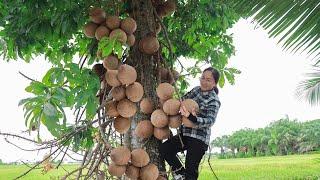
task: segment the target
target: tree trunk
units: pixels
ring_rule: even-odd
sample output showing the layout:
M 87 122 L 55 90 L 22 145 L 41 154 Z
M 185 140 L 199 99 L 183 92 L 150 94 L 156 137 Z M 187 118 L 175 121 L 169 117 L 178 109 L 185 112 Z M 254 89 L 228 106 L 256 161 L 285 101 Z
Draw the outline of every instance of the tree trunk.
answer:
M 136 41 L 134 45 L 131 49 L 129 53 L 129 59 L 125 63 L 130 65 L 136 68 L 138 76 L 137 81 L 143 85 L 144 89 L 144 97 L 151 98 L 156 108 L 158 103 L 155 90 L 157 85 L 157 60 L 153 56 L 144 54 L 139 51 L 138 45 L 141 38 L 149 34 L 155 32 L 156 27 L 155 18 L 153 12 L 153 8 L 151 0 L 129 0 L 130 10 L 130 16 L 136 20 L 137 24 L 137 29 L 135 33 Z M 152 163 L 156 164 L 160 171 L 164 171 L 164 161 L 160 157 L 158 147 L 161 142 L 152 136 L 152 137 L 146 140 L 143 140 L 137 137 L 134 133 L 134 131 L 139 121 L 147 119 L 150 120 L 150 115 L 145 115 L 139 112 L 132 118 L 131 124 L 131 128 L 125 136 L 125 144 L 132 149 L 145 147 L 150 157 Z

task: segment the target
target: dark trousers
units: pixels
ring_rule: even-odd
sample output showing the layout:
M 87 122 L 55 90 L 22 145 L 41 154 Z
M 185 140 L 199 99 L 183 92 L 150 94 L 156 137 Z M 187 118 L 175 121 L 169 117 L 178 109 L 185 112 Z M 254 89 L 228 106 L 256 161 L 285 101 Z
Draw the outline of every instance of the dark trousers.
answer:
M 186 178 L 186 180 L 197 180 L 198 176 L 198 172 L 199 164 L 208 147 L 203 141 L 191 137 L 185 136 L 180 135 L 184 145 L 183 149 L 178 135 L 174 136 L 166 141 L 160 145 L 160 154 L 168 163 L 172 168 L 173 171 L 177 171 L 178 174 L 184 174 Z M 176 156 L 178 152 L 184 151 L 185 150 L 187 151 L 185 164 L 185 168 L 184 168 L 179 160 Z

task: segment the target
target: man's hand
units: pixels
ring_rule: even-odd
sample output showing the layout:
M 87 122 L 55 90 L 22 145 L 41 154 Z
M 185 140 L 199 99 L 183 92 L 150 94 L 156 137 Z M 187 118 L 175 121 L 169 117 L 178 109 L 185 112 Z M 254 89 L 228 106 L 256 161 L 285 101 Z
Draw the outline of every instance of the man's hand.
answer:
M 180 111 L 181 115 L 186 116 L 184 117 L 189 117 L 190 113 L 183 104 L 182 106 L 181 104 Z M 195 108 L 193 108 L 191 114 L 194 116 L 196 116 L 196 112 Z
M 181 115 L 186 116 L 184 117 L 189 117 L 190 113 L 190 111 L 189 113 L 184 105 L 181 105 L 180 110 Z

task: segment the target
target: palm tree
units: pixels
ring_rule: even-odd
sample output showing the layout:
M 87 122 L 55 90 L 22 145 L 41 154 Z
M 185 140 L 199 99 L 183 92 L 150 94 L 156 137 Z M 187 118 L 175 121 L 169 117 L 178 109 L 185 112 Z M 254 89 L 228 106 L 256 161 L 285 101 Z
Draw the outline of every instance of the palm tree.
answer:
M 253 19 L 265 29 L 267 29 L 270 37 L 280 37 L 279 43 L 282 43 L 283 49 L 286 50 L 291 50 L 292 52 L 296 52 L 300 50 L 300 52 L 307 51 L 308 54 L 313 54 L 314 57 L 320 58 L 320 25 L 319 21 L 320 13 L 320 0 L 285 0 L 281 1 L 277 0 L 232 0 L 231 2 L 236 12 L 240 14 L 243 17 L 253 17 Z
M 314 68 L 314 72 L 310 73 L 307 74 L 307 78 L 303 81 L 300 82 L 296 90 L 296 96 L 300 99 L 304 99 L 308 101 L 310 105 L 319 105 L 320 101 L 320 66 L 315 65 Z
M 281 43 L 284 50 L 291 50 L 291 52 L 305 52 L 317 60 L 315 65 L 320 64 L 320 0 L 281 0 L 283 1 L 276 0 L 232 0 L 230 1 L 236 12 L 240 14 L 243 18 L 249 17 L 253 17 L 254 20 L 265 29 L 267 29 L 270 37 L 280 37 L 278 43 Z M 299 97 L 303 97 L 312 105 L 318 105 L 320 101 L 320 75 L 319 66 L 318 70 L 313 73 L 311 78 L 301 82 L 296 90 Z

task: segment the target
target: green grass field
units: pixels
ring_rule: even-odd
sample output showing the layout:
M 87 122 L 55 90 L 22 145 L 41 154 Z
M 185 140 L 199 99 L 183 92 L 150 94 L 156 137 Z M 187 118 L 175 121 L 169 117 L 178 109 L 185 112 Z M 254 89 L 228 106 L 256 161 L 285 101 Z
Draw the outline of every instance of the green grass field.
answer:
M 211 159 L 211 163 L 216 174 L 221 180 L 228 179 L 245 179 L 243 180 L 252 179 L 320 179 L 320 154 L 311 154 L 307 155 L 293 155 L 287 156 L 265 157 L 252 158 L 232 159 Z M 12 179 L 27 170 L 26 166 L 20 165 L 0 165 L 0 180 Z M 65 174 L 63 169 L 59 168 L 59 170 L 53 170 L 43 176 L 40 169 L 33 171 L 22 179 L 30 180 L 51 179 L 58 179 L 56 178 Z M 214 180 L 215 178 L 210 169 L 206 159 L 202 165 L 201 163 L 200 175 L 199 180 Z M 65 165 L 64 168 L 68 170 L 74 169 L 76 165 Z

